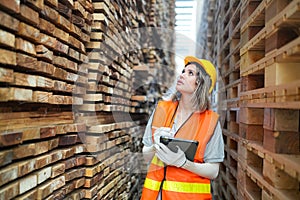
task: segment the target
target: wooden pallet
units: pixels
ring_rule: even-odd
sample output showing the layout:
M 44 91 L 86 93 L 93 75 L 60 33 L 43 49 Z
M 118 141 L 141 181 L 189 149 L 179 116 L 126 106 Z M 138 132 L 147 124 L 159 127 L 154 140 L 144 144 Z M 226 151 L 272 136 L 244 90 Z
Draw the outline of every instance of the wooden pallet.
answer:
M 242 34 L 248 27 L 253 26 L 263 26 L 265 23 L 264 11 L 266 6 L 270 3 L 270 1 L 264 0 L 260 1 L 256 1 L 244 2 L 242 6 L 242 13 L 241 11 L 243 18 L 241 19 L 242 25 L 241 30 Z
M 264 112 L 264 142 L 263 144 L 264 148 L 272 152 L 277 153 L 295 154 L 299 154 L 299 114 L 298 110 L 276 109 L 268 109 L 266 108 Z M 288 142 L 288 146 L 286 145 Z
M 223 180 L 224 187 L 223 187 L 221 191 L 225 198 L 228 199 L 237 199 L 236 181 L 237 180 L 232 180 L 231 176 L 229 175 L 231 174 L 223 173 L 223 171 L 220 175 L 222 180 Z
M 269 5 L 268 4 L 265 10 L 266 22 L 270 21 L 271 19 L 272 21 L 272 18 L 276 17 L 277 13 L 278 13 L 282 10 L 288 5 L 289 1 L 284 1 L 286 0 L 282 1 L 275 0 L 271 1 Z
M 241 92 L 240 99 L 241 97 L 241 105 L 254 107 L 261 108 L 277 108 L 298 109 L 299 107 L 299 96 L 298 91 L 299 85 L 299 81 L 296 81 L 288 84 L 284 84 L 277 86 L 271 86 L 266 88 L 262 88 L 250 91 L 245 92 Z
M 249 40 L 241 50 L 241 55 L 245 54 L 245 52 L 250 50 L 259 48 L 260 49 L 266 49 L 261 45 L 264 43 L 264 39 L 269 38 L 273 33 L 273 37 L 279 35 L 276 41 L 277 45 L 276 48 L 277 50 L 275 55 L 279 58 L 284 51 L 288 51 L 285 49 L 291 49 L 295 48 L 295 50 L 287 54 L 285 57 L 288 63 L 288 59 L 293 59 L 293 55 L 297 55 L 297 51 L 295 46 L 297 46 L 297 40 L 300 38 L 295 38 L 295 34 L 289 34 L 290 38 L 287 40 L 289 43 L 282 46 L 281 41 L 283 37 L 280 37 L 280 32 L 277 32 L 283 27 L 288 27 L 287 31 L 293 33 L 293 29 L 292 26 L 287 26 L 287 23 L 294 20 L 296 15 L 299 11 L 297 7 L 298 1 L 293 1 L 288 5 L 270 21 L 266 23 L 265 27 L 251 39 L 250 37 Z M 241 69 L 241 74 L 245 75 L 244 71 L 250 71 L 244 69 L 251 68 L 255 68 L 253 67 L 246 67 L 253 64 L 253 61 L 249 60 L 248 62 L 244 62 L 248 65 L 244 65 L 246 68 Z M 258 62 L 263 62 L 270 59 L 270 55 L 266 55 L 266 57 Z M 269 44 L 267 44 L 266 48 L 269 52 L 273 47 L 268 47 Z M 262 56 L 257 59 L 254 58 L 255 62 L 264 57 Z M 246 60 L 253 59 L 253 56 L 252 57 L 246 58 Z M 255 67 L 258 71 L 259 68 Z
M 270 196 L 274 198 L 282 198 L 293 199 L 298 197 L 297 190 L 297 186 L 293 188 L 293 184 L 289 184 L 286 182 L 298 184 L 299 178 L 296 174 L 298 158 L 294 155 L 291 156 L 291 160 L 286 159 L 285 165 L 279 159 L 287 156 L 281 156 L 277 157 L 279 154 L 273 154 L 262 148 L 260 144 L 254 143 L 244 143 L 240 149 L 244 149 L 247 165 L 243 166 L 244 171 L 247 175 L 246 180 L 246 185 L 250 185 L 246 189 L 246 196 L 249 196 L 251 198 L 259 198 L 263 194 L 262 191 L 265 191 Z M 278 182 L 277 176 L 282 176 L 281 182 Z M 289 186 L 291 190 L 286 190 Z M 244 160 L 241 156 L 238 158 Z M 264 174 L 264 178 L 262 178 L 262 174 Z M 243 169 L 240 173 L 243 174 Z M 288 181 L 283 181 L 285 179 Z
M 241 79 L 241 91 L 244 92 L 261 88 L 264 88 L 264 78 L 265 78 L 263 73 L 261 72 L 262 73 L 257 73 L 246 76 L 242 76 Z
M 209 14 L 215 24 L 212 37 L 206 40 L 214 41 L 214 46 L 205 46 L 213 56 L 218 52 L 217 62 L 224 82 L 220 92 L 226 91 L 228 99 L 226 100 L 227 110 L 226 120 L 223 129 L 223 135 L 225 143 L 225 157 L 223 165 L 220 169 L 219 186 L 217 187 L 218 195 L 221 199 L 299 199 L 298 189 L 294 186 L 300 183 L 297 175 L 299 147 L 298 113 L 300 108 L 298 91 L 299 87 L 299 80 L 297 64 L 299 60 L 299 38 L 293 28 L 299 26 L 299 1 L 259 0 L 246 0 L 241 2 L 239 10 L 228 9 L 231 5 L 227 2 L 223 3 L 219 1 L 215 3 L 215 13 Z M 237 179 L 236 194 L 230 190 L 230 183 L 229 174 Z M 285 158 L 286 165 L 279 163 L 279 158 Z M 278 188 L 288 188 L 288 180 L 292 183 L 291 190 Z M 231 37 L 230 30 L 239 32 Z M 240 19 L 236 19 L 234 13 L 240 13 Z M 290 124 L 291 129 L 283 128 Z M 237 85 L 239 89 L 233 90 Z M 229 3 L 236 4 L 233 0 Z M 293 118 L 288 122 L 289 117 Z M 273 160 L 274 156 L 278 161 Z
M 240 108 L 239 117 L 239 135 L 240 137 L 248 140 L 251 141 L 263 142 L 264 134 L 263 124 L 264 122 L 264 111 L 263 109 L 251 108 Z M 243 152 L 245 151 L 240 151 Z

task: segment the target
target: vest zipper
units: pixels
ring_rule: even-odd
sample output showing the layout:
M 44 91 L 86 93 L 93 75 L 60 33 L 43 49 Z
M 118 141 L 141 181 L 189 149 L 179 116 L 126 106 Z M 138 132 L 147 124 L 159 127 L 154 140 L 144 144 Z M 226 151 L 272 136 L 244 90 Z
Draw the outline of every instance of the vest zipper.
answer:
M 163 178 L 161 183 L 159 192 L 161 193 L 161 200 L 163 200 L 163 197 L 162 190 L 164 182 L 166 179 L 166 173 L 167 167 L 168 166 L 164 165 L 164 173 Z
M 161 200 L 163 200 L 163 197 L 162 190 L 164 182 L 166 179 L 166 173 L 167 167 L 165 164 L 164 169 L 164 173 L 162 181 L 160 187 L 159 192 L 161 192 Z M 178 104 L 175 110 L 175 112 L 174 112 L 169 125 L 170 126 L 167 126 L 171 128 L 173 125 L 174 120 L 178 107 L 179 104 Z M 175 136 L 180 129 L 189 119 L 194 113 L 194 112 L 189 115 L 189 116 L 180 127 L 179 127 L 174 135 L 174 138 Z
M 173 114 L 170 122 L 168 127 L 170 127 L 170 128 L 174 125 L 172 125 L 174 121 L 175 116 L 178 108 L 179 102 L 178 105 L 177 105 L 175 110 Z

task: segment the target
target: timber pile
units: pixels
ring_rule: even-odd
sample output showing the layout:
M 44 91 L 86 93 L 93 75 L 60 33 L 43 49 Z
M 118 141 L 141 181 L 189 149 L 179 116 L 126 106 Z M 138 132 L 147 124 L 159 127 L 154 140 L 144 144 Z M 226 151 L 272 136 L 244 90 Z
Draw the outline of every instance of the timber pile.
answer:
M 170 84 L 174 76 L 175 62 L 174 54 L 175 52 L 173 42 L 174 38 L 172 34 L 175 26 L 173 19 L 175 19 L 175 1 L 152 0 L 147 8 L 150 28 L 140 30 L 142 36 L 139 43 L 142 44 L 142 51 L 140 56 L 144 62 L 139 64 L 135 63 L 133 70 L 134 70 L 133 77 L 132 105 L 131 112 L 134 113 L 151 113 L 153 107 L 162 95 L 170 86 Z M 147 43 L 147 46 L 143 45 Z
M 0 49 L 0 92 L 1 110 L 0 121 L 1 125 L 0 136 L 1 155 L 0 170 L 0 199 L 50 199 L 66 197 L 72 198 L 85 196 L 82 188 L 85 183 L 85 156 L 81 155 L 85 150 L 79 139 L 78 133 L 86 131 L 86 125 L 81 122 L 75 123 L 71 105 L 81 104 L 83 100 L 81 95 L 86 94 L 87 72 L 83 64 L 88 62 L 85 45 L 90 39 L 93 8 L 89 1 L 57 1 L 39 0 L 37 1 L 0 1 L 1 30 Z
M 140 156 L 142 146 L 141 141 L 150 106 L 154 104 L 134 104 L 135 92 L 133 78 L 136 67 L 153 64 L 151 71 L 163 63 L 167 64 L 163 73 L 167 74 L 174 69 L 174 58 L 169 54 L 159 54 L 156 60 L 145 59 L 145 55 L 150 55 L 153 48 L 151 43 L 152 31 L 146 39 L 146 44 L 143 38 L 139 28 L 149 26 L 148 7 L 152 6 L 157 13 L 166 13 L 165 7 L 155 8 L 153 3 L 131 0 L 123 1 L 61 0 L 30 0 L 12 1 L 0 0 L 0 131 L 0 199 L 138 199 L 143 179 Z M 164 32 L 157 36 L 163 45 L 169 44 L 171 36 L 164 37 Z M 156 22 L 166 26 L 173 23 L 171 18 L 165 23 L 166 18 L 159 18 Z M 155 87 L 151 94 L 143 93 L 146 97 L 153 95 L 158 99 Z
M 94 9 L 94 21 L 92 25 L 91 42 L 87 44 L 87 48 L 89 60 L 87 67 L 89 76 L 88 81 L 87 94 L 85 95 L 83 104 L 77 107 L 79 114 L 77 121 L 85 121 L 87 126 L 87 132 L 81 135 L 85 142 L 87 151 L 92 154 L 87 156 L 86 171 L 85 198 L 116 199 L 123 199 L 138 198 L 143 182 L 141 176 L 143 172 L 141 166 L 142 162 L 140 154 L 142 145 L 141 140 L 148 113 L 147 107 L 141 107 L 141 105 L 134 105 L 134 101 L 138 100 L 136 94 L 139 90 L 140 84 L 137 85 L 136 80 L 135 66 L 146 65 L 142 50 L 149 41 L 149 37 L 143 38 L 143 29 L 139 29 L 140 24 L 147 26 L 147 21 L 143 20 L 140 16 L 147 16 L 145 7 L 150 6 L 140 1 L 137 7 L 135 1 L 98 1 L 93 3 Z M 147 73 L 146 76 L 138 77 L 148 80 Z M 138 40 L 147 40 L 142 42 Z
M 245 1 L 210 1 L 209 7 L 213 9 L 210 13 L 211 24 L 218 24 L 212 27 L 210 36 L 207 40 L 211 43 L 210 52 L 218 66 L 225 86 L 218 89 L 227 93 L 226 106 L 226 117 L 223 129 L 223 135 L 225 143 L 225 159 L 221 166 L 221 171 L 217 181 L 216 194 L 221 199 L 299 199 L 300 167 L 299 135 L 300 85 L 300 70 L 299 66 L 300 60 L 299 51 L 300 37 L 298 28 L 300 23 L 299 0 L 264 0 L 256 1 L 249 0 Z

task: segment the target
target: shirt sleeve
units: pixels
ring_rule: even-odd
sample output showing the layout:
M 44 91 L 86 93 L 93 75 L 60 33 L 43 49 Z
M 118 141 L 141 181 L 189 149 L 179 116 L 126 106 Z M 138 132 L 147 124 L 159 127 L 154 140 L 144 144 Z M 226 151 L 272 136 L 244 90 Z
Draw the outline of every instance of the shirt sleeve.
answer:
M 152 139 L 152 123 L 155 110 L 154 110 L 151 115 L 148 121 L 147 125 L 145 129 L 143 138 L 142 142 L 145 146 L 149 147 L 153 144 Z
M 204 155 L 204 162 L 208 163 L 223 162 L 224 158 L 224 144 L 220 122 L 218 122 L 216 127 L 214 133 L 211 138 L 207 144 L 206 149 Z

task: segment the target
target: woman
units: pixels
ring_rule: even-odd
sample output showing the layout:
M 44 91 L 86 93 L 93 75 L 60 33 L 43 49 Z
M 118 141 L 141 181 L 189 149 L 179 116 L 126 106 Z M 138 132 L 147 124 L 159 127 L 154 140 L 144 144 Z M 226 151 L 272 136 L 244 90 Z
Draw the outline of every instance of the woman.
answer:
M 173 95 L 172 99 L 159 102 L 147 125 L 143 139 L 143 153 L 146 159 L 152 158 L 145 181 L 141 199 L 146 200 L 168 199 L 173 200 L 178 199 L 182 200 L 187 199 L 191 200 L 196 199 L 212 199 L 210 180 L 217 177 L 219 170 L 219 163 L 223 161 L 224 155 L 224 147 L 221 128 L 218 119 L 218 114 L 210 110 L 210 101 L 209 96 L 213 89 L 216 81 L 216 72 L 215 68 L 210 61 L 190 56 L 188 56 L 184 59 L 185 67 L 177 82 L 176 87 L 177 92 Z M 199 144 L 193 161 L 187 160 L 185 153 L 178 147 L 178 152 L 173 152 L 166 146 L 158 141 L 161 136 L 167 136 L 192 140 L 197 140 Z

